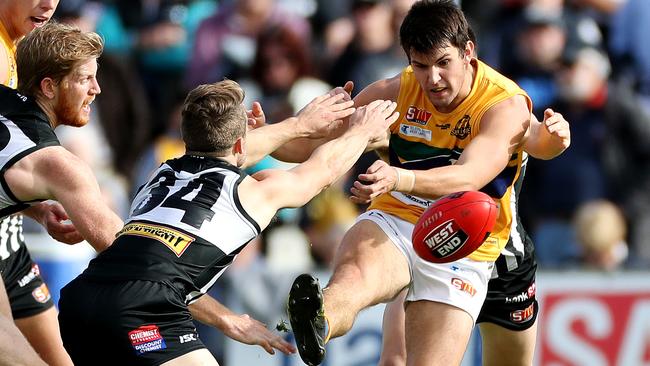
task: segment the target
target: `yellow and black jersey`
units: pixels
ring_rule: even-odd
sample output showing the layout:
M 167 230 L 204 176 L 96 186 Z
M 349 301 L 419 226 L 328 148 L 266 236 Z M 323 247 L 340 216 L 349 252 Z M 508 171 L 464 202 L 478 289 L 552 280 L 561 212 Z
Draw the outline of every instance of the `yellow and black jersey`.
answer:
M 532 103 L 526 93 L 512 81 L 503 76 L 479 60 L 473 60 L 476 73 L 470 93 L 454 111 L 447 113 L 437 111 L 419 85 L 410 66 L 406 67 L 401 74 L 399 95 L 397 100 L 400 117 L 390 128 L 389 159 L 392 166 L 413 170 L 424 170 L 454 164 L 467 146 L 480 131 L 480 122 L 484 113 L 496 104 L 516 95 L 523 95 L 527 98 L 529 110 L 532 110 Z M 517 196 L 514 186 L 520 176 L 524 153 L 521 149 L 513 153 L 507 166 L 494 179 L 480 190 L 493 197 L 499 206 L 499 215 L 493 232 L 483 245 L 469 257 L 475 260 L 488 261 L 495 260 L 508 241 L 511 232 L 518 221 L 516 208 Z M 397 192 L 390 192 L 381 195 L 374 200 L 369 209 L 377 209 L 390 213 L 410 222 L 414 223 L 432 201 L 424 198 Z
M 17 86 L 18 79 L 16 61 L 15 57 L 16 51 L 16 46 L 10 37 L 3 24 L 0 21 L 0 44 L 4 49 L 7 65 L 9 66 L 9 70 L 8 79 L 0 80 L 0 84 L 2 84 L 15 89 Z

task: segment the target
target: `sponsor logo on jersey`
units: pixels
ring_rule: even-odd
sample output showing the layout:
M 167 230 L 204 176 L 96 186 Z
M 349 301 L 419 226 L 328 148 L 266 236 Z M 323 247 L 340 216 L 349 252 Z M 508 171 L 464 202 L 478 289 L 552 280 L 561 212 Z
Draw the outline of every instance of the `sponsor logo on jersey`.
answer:
M 447 123 L 443 123 L 445 124 L 435 124 L 436 127 L 441 129 L 442 130 L 446 130 L 450 128 L 451 126 L 451 124 Z
M 134 235 L 146 237 L 154 239 L 164 244 L 174 252 L 179 258 L 187 248 L 195 239 L 195 238 L 175 230 L 162 226 L 140 223 L 131 223 L 124 226 L 124 228 L 117 235 Z
M 455 127 L 451 130 L 450 134 L 456 137 L 461 140 L 464 140 L 468 136 L 469 136 L 471 132 L 470 117 L 469 115 L 465 115 L 456 123 Z
M 523 323 L 528 321 L 533 318 L 534 312 L 534 304 L 530 304 L 530 305 L 525 308 L 526 309 L 518 310 L 514 311 L 510 313 L 510 318 L 512 322 L 517 323 Z
M 47 286 L 44 282 L 37 288 L 32 291 L 32 295 L 37 302 L 44 303 L 50 300 L 51 296 L 51 295 Z
M 190 334 L 186 334 L 179 336 L 179 342 L 182 344 L 193 341 L 197 341 L 198 339 L 196 334 L 194 333 L 188 333 Z
M 128 333 L 129 340 L 130 340 L 133 347 L 137 354 L 142 354 L 148 352 L 159 350 L 167 348 L 165 341 L 160 333 L 158 326 L 154 325 L 144 325 Z
M 451 280 L 451 284 L 456 288 L 461 291 L 468 293 L 471 297 L 475 295 L 477 291 L 474 286 L 470 282 L 463 280 L 459 278 L 452 278 Z
M 41 273 L 37 264 L 33 264 L 33 265 L 29 272 L 18 281 L 18 286 L 23 287 L 28 284 Z
M 431 250 L 432 254 L 438 258 L 443 258 L 453 254 L 465 244 L 469 237 L 457 224 L 454 220 L 449 220 L 435 227 L 424 239 L 425 243 Z
M 400 132 L 402 135 L 419 138 L 424 139 L 431 142 L 432 136 L 431 131 L 421 128 L 421 127 L 404 124 L 400 124 Z
M 407 121 L 415 123 L 422 125 L 426 125 L 432 114 L 432 113 L 426 110 L 420 109 L 414 106 L 410 106 L 407 110 L 405 117 Z
M 536 286 L 534 282 L 533 284 L 531 284 L 527 290 L 515 296 L 505 298 L 505 303 L 518 303 L 527 301 L 529 299 L 534 297 L 536 293 Z

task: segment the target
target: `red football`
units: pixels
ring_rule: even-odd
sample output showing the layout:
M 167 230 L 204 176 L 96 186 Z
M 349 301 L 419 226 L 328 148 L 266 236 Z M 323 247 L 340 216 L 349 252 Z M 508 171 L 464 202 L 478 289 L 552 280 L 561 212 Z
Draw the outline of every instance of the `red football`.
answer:
M 465 191 L 447 195 L 434 202 L 422 215 L 415 224 L 412 236 L 412 243 L 417 254 L 425 260 L 436 263 L 447 263 L 463 258 L 475 251 L 485 240 L 489 235 L 496 221 L 498 211 L 497 206 L 491 197 L 481 192 L 475 191 Z

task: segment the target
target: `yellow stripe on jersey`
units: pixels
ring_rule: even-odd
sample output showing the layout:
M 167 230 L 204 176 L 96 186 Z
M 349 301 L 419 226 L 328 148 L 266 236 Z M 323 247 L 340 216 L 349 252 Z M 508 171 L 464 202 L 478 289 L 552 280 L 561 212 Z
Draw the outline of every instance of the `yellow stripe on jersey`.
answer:
M 442 113 L 436 110 L 420 87 L 409 65 L 402 71 L 400 89 L 397 101 L 400 117 L 390 128 L 391 134 L 389 148 L 389 156 L 391 165 L 407 169 L 424 170 L 454 164 L 467 146 L 480 131 L 480 121 L 485 112 L 498 103 L 516 95 L 526 96 L 529 110 L 532 110 L 532 103 L 526 93 L 512 81 L 503 76 L 479 60 L 471 60 L 476 67 L 476 73 L 470 93 L 456 109 L 449 113 Z M 509 162 L 504 170 L 481 190 L 494 198 L 499 208 L 499 214 L 493 232 L 483 245 L 469 256 L 473 259 L 481 261 L 491 261 L 496 259 L 508 241 L 513 220 L 516 216 L 516 208 L 511 202 L 514 192 L 514 184 L 519 177 L 524 153 L 520 150 L 513 153 Z M 372 203 L 368 209 L 378 209 L 414 223 L 432 201 L 423 198 L 397 192 L 391 192 L 380 195 Z
M 9 67 L 9 74 L 7 80 L 0 80 L 0 83 L 12 88 L 17 88 L 18 77 L 17 72 L 17 67 L 15 58 L 16 50 L 16 46 L 10 37 L 3 24 L 0 21 L 0 43 L 4 49 L 4 54 L 5 52 L 7 60 L 7 64 Z
M 124 228 L 117 233 L 116 237 L 123 235 L 135 235 L 154 239 L 162 243 L 174 252 L 179 258 L 187 248 L 195 239 L 195 238 L 164 226 L 140 223 L 130 223 L 122 227 Z

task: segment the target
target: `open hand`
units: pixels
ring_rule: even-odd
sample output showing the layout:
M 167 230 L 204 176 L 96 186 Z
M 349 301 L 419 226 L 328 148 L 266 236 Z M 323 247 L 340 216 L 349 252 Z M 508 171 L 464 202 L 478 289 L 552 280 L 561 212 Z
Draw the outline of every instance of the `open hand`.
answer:
M 297 114 L 298 122 L 298 128 L 303 129 L 303 134 L 311 138 L 321 138 L 329 135 L 343 125 L 343 119 L 349 116 L 355 111 L 354 104 L 349 95 L 343 88 L 339 87 L 332 90 L 328 93 L 315 98 Z
M 232 315 L 228 316 L 225 326 L 221 329 L 226 336 L 245 344 L 254 345 L 258 345 L 265 349 L 268 354 L 275 354 L 274 348 L 286 354 L 292 354 L 296 352 L 295 347 L 283 339 L 281 335 L 266 328 L 264 324 L 246 314 L 242 315 Z
M 399 112 L 396 112 L 397 103 L 387 100 L 375 100 L 367 105 L 358 108 L 350 118 L 350 128 L 364 128 L 370 142 L 386 138 L 390 125 L 396 121 L 399 116 Z

